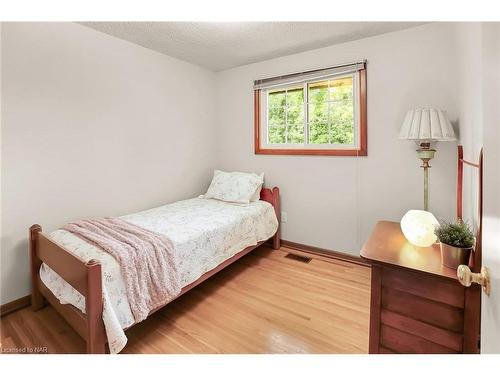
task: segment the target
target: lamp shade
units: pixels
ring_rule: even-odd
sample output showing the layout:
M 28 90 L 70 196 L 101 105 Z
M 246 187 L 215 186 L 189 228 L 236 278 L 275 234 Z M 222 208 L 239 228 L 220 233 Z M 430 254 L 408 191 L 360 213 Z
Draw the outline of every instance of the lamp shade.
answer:
M 434 108 L 422 108 L 420 109 L 413 109 L 408 111 L 401 128 L 399 138 L 402 139 L 431 142 L 436 141 L 452 141 L 456 140 L 455 133 L 445 111 Z
M 440 225 L 439 223 L 433 214 L 427 211 L 417 210 L 410 210 L 402 217 L 400 225 L 403 233 L 407 240 L 414 245 L 420 247 L 427 247 L 436 242 L 437 238 L 434 232 L 435 228 Z

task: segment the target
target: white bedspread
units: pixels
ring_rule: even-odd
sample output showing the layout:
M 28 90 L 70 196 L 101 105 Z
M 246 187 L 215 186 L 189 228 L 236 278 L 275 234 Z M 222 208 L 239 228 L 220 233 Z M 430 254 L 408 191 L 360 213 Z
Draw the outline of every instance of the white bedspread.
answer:
M 254 202 L 247 205 L 237 205 L 210 199 L 192 198 L 126 216 L 120 218 L 136 225 L 168 236 L 174 244 L 175 259 L 183 288 L 246 247 L 254 245 L 273 236 L 277 229 L 278 223 L 272 205 L 263 201 Z M 125 287 L 118 264 L 112 256 L 95 246 L 64 230 L 56 230 L 49 235 L 51 239 L 68 250 L 85 260 L 96 259 L 101 262 L 103 275 L 103 297 L 104 301 L 103 318 L 111 353 L 117 353 L 122 350 L 127 341 L 124 330 L 135 322 L 126 296 Z M 85 312 L 85 298 L 44 263 L 40 270 L 41 280 L 63 304 L 71 304 Z

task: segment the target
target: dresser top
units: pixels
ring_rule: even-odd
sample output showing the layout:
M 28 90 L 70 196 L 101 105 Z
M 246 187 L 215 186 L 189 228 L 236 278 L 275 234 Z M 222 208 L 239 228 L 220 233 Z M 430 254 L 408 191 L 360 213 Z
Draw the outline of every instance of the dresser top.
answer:
M 457 279 L 456 270 L 443 266 L 441 263 L 440 246 L 436 244 L 429 247 L 417 247 L 408 242 L 401 231 L 399 223 L 390 221 L 379 221 L 376 225 L 372 233 L 367 241 L 363 246 L 360 255 L 364 258 L 373 263 L 379 263 L 428 273 L 451 279 Z

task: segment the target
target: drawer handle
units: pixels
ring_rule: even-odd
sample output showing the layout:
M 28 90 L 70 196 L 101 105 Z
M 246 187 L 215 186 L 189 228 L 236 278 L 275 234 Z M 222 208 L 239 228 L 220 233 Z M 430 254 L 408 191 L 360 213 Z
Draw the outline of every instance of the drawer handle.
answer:
M 468 266 L 464 265 L 460 265 L 457 269 L 457 276 L 459 281 L 463 286 L 468 287 L 473 283 L 476 283 L 482 286 L 482 289 L 488 297 L 490 295 L 491 285 L 490 280 L 490 276 L 488 268 L 483 266 L 480 273 L 473 273 Z

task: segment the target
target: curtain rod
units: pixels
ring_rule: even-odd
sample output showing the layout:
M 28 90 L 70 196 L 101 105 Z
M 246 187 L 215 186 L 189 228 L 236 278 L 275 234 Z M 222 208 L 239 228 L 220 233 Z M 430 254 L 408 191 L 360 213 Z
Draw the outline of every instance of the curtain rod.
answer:
M 366 59 L 357 62 L 347 63 L 337 65 L 329 67 L 316 69 L 307 71 L 297 72 L 279 76 L 272 77 L 256 80 L 254 82 L 254 86 L 262 85 L 266 83 L 298 77 L 305 75 L 308 75 L 325 71 L 342 68 L 358 66 L 359 65 L 363 65 L 363 68 L 366 64 L 367 60 Z

